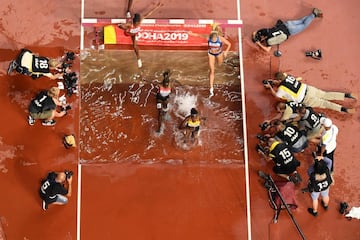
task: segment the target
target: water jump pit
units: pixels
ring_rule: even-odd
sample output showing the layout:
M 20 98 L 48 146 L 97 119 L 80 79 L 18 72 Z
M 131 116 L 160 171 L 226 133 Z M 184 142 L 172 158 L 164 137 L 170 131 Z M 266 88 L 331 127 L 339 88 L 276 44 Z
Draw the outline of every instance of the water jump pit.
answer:
M 231 53 L 224 65 L 216 67 L 215 76 L 215 96 L 208 98 L 208 68 L 207 55 L 205 51 L 142 51 L 141 56 L 143 63 L 143 69 L 138 69 L 133 51 L 86 50 L 81 52 L 81 98 L 80 145 L 81 151 L 80 158 L 82 163 L 129 163 L 152 164 L 158 163 L 179 164 L 191 163 L 216 164 L 243 164 L 243 142 L 241 100 L 239 73 L 239 61 L 237 54 Z M 171 78 L 175 80 L 175 88 L 169 100 L 170 109 L 161 132 L 157 133 L 157 119 L 156 98 L 157 86 L 162 80 L 162 74 L 165 69 L 170 69 L 172 73 Z M 196 107 L 202 116 L 207 118 L 200 130 L 199 141 L 198 145 L 184 144 L 183 131 L 178 128 L 185 116 L 189 114 L 192 107 Z

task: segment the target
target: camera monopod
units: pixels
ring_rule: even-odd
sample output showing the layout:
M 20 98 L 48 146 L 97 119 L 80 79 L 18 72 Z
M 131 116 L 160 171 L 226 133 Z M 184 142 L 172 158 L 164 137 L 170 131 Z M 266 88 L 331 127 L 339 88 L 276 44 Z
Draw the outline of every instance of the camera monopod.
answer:
M 302 239 L 302 240 L 306 240 L 305 236 L 297 222 L 294 217 L 289 207 L 286 203 L 279 189 L 272 178 L 270 174 L 265 174 L 264 172 L 260 171 L 259 170 L 258 175 L 262 178 L 267 182 L 268 182 L 273 186 L 281 201 L 286 210 L 294 224 Z

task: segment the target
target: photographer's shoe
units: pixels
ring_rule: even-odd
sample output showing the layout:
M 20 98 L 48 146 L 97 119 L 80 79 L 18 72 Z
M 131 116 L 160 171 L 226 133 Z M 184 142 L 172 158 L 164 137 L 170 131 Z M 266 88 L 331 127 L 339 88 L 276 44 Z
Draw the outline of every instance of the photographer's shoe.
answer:
M 54 126 L 56 123 L 56 121 L 54 120 L 43 120 L 42 123 L 43 126 Z
M 322 18 L 323 16 L 323 14 L 321 10 L 317 8 L 314 8 L 312 14 L 313 12 L 314 16 L 318 18 Z
M 315 217 L 319 214 L 318 213 L 313 211 L 315 210 L 312 208 L 308 208 L 308 212 Z
M 42 208 L 45 212 L 48 208 L 48 205 L 43 199 L 42 204 Z
M 31 116 L 29 114 L 28 118 L 28 122 L 30 126 L 34 125 L 35 123 L 35 119 Z
M 328 209 L 328 205 L 325 205 L 324 201 L 322 200 L 321 199 L 321 204 L 325 211 L 329 210 Z
M 345 93 L 345 98 L 357 99 L 357 95 L 353 93 Z
M 16 61 L 14 60 L 10 62 L 7 72 L 8 75 L 10 75 L 10 73 L 14 71 L 16 69 L 17 65 Z

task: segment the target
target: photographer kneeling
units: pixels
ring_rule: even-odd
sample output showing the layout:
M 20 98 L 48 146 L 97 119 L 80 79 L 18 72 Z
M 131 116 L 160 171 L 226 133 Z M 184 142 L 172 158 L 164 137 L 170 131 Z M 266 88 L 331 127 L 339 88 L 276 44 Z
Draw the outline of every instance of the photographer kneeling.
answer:
M 72 192 L 72 179 L 73 171 L 65 171 L 63 172 L 50 172 L 45 180 L 43 180 L 40 190 L 40 196 L 42 200 L 42 209 L 47 210 L 50 203 L 51 204 L 62 205 L 67 204 L 68 200 L 67 196 L 70 197 Z
M 29 112 L 28 121 L 29 125 L 34 125 L 36 119 L 42 119 L 42 125 L 47 126 L 53 126 L 56 124 L 55 117 L 63 117 L 71 107 L 69 106 L 64 106 L 59 100 L 59 95 L 60 91 L 58 87 L 53 87 L 46 91 L 41 91 L 31 102 L 29 106 Z M 61 106 L 60 112 L 56 111 L 58 106 Z

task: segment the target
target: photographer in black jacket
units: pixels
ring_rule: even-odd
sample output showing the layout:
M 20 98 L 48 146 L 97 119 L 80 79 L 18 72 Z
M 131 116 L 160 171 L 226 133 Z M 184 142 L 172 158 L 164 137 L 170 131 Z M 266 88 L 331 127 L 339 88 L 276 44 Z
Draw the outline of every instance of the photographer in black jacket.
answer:
M 70 197 L 72 192 L 72 179 L 73 171 L 65 171 L 63 172 L 50 172 L 45 180 L 43 180 L 40 189 L 40 196 L 42 200 L 42 209 L 47 210 L 50 203 L 51 204 L 62 205 L 67 204 L 68 200 L 67 196 Z

